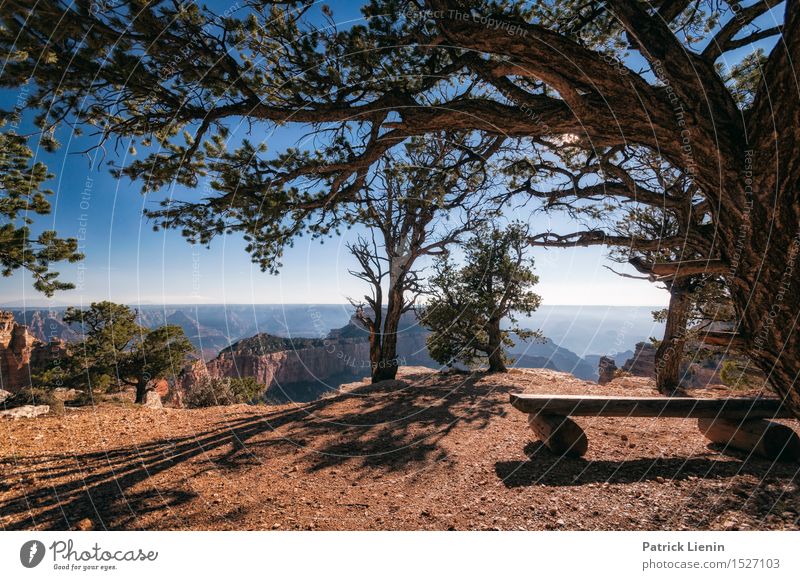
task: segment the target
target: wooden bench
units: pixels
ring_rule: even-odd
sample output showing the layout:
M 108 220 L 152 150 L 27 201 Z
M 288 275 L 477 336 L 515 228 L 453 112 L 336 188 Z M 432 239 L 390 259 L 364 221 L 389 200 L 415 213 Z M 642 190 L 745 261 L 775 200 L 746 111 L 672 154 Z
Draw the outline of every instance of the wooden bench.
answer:
M 528 424 L 549 449 L 557 454 L 579 457 L 584 455 L 588 448 L 588 440 L 584 431 L 571 417 L 580 416 L 608 417 L 698 418 L 698 428 L 710 441 L 741 450 L 754 453 L 773 460 L 795 461 L 800 458 L 800 438 L 790 427 L 768 420 L 794 417 L 778 400 L 758 398 L 701 399 L 685 397 L 627 397 L 607 396 L 511 394 L 511 404 L 517 409 L 529 415 Z

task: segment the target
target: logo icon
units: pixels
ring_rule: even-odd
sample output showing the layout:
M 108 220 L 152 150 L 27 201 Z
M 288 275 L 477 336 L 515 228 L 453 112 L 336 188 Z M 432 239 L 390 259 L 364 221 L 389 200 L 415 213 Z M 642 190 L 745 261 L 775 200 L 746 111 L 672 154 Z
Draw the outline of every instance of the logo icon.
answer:
M 20 560 L 23 566 L 27 568 L 33 568 L 40 564 L 45 555 L 45 547 L 43 543 L 37 540 L 30 540 L 23 544 L 20 550 Z

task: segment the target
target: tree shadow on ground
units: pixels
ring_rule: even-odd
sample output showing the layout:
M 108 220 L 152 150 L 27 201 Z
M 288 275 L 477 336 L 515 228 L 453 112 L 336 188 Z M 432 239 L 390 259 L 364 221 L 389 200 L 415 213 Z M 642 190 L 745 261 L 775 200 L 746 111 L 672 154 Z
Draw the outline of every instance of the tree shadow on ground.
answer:
M 528 444 L 524 450 L 529 459 L 525 461 L 500 461 L 495 464 L 495 472 L 506 487 L 513 488 L 536 485 L 559 486 L 573 486 L 591 483 L 634 483 L 659 479 L 668 480 L 685 480 L 691 477 L 707 479 L 729 478 L 741 475 L 753 475 L 760 478 L 773 477 L 791 480 L 797 476 L 797 465 L 789 463 L 778 463 L 751 457 L 743 461 L 732 457 L 724 459 L 710 457 L 664 458 L 658 457 L 616 461 L 612 460 L 591 460 L 559 456 L 550 451 L 539 441 Z
M 4 529 L 70 529 L 82 518 L 91 517 L 100 529 L 124 529 L 136 526 L 136 519 L 144 513 L 178 507 L 197 498 L 176 468 L 184 466 L 198 473 L 208 469 L 240 469 L 259 464 L 277 456 L 295 454 L 299 448 L 305 450 L 309 472 L 354 461 L 362 466 L 396 470 L 445 458 L 440 442 L 457 424 L 480 430 L 495 416 L 505 414 L 510 387 L 491 387 L 475 385 L 482 375 L 465 376 L 458 385 L 434 374 L 406 375 L 403 380 L 363 386 L 347 394 L 289 408 L 252 407 L 258 413 L 219 422 L 199 433 L 85 453 L 71 453 L 67 447 L 64 454 L 1 458 L 0 466 L 19 483 L 12 485 L 7 478 L 0 489 L 5 494 L 0 503 Z M 174 482 L 165 487 L 162 479 L 148 491 L 131 489 L 169 470 L 175 470 Z

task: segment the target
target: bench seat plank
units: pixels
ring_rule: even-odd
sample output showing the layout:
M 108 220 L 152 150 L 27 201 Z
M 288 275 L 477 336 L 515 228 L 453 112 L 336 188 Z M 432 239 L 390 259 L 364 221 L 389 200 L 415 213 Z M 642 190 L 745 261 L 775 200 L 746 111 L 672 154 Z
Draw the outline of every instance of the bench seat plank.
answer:
M 625 397 L 619 396 L 545 395 L 517 393 L 511 395 L 511 404 L 520 411 L 533 414 L 540 413 L 567 416 L 649 417 L 682 418 L 715 418 L 720 417 L 728 419 L 783 418 L 794 417 L 777 399 L 752 398 L 705 399 L 686 397 Z

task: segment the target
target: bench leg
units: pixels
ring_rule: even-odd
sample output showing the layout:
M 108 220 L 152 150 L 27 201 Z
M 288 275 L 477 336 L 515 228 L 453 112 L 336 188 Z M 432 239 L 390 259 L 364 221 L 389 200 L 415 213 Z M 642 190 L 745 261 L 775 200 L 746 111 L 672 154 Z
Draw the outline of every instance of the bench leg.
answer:
M 570 418 L 565 416 L 539 413 L 539 414 L 529 414 L 528 419 L 529 426 L 549 449 L 556 454 L 574 457 L 582 457 L 588 449 L 588 440 L 582 428 Z
M 713 442 L 744 451 L 751 452 L 771 460 L 794 461 L 800 459 L 800 438 L 790 427 L 764 419 L 737 420 L 721 419 L 702 419 L 698 420 L 698 427 L 707 439 Z

